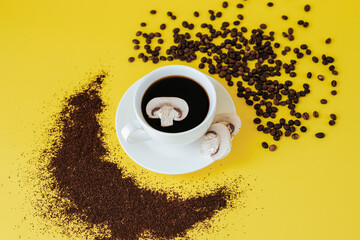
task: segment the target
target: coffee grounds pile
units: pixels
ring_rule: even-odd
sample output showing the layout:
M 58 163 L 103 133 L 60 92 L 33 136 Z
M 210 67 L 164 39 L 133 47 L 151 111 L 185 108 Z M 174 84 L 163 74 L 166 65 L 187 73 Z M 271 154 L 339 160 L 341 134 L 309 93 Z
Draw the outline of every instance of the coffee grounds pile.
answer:
M 116 164 L 109 161 L 109 152 L 104 140 L 104 134 L 99 122 L 100 114 L 104 111 L 105 106 L 100 93 L 106 75 L 98 75 L 87 87 L 66 99 L 63 109 L 57 117 L 57 125 L 59 136 L 49 149 L 44 150 L 43 156 L 50 160 L 47 168 L 49 181 L 52 189 L 44 189 L 42 194 L 46 195 L 55 190 L 57 200 L 52 202 L 44 216 L 50 218 L 59 217 L 56 211 L 60 211 L 60 215 L 66 215 L 65 219 L 73 220 L 77 218 L 88 225 L 88 229 L 100 226 L 104 228 L 96 239 L 137 239 L 145 234 L 158 239 L 172 239 L 179 236 L 184 236 L 189 229 L 193 228 L 195 224 L 211 219 L 217 212 L 230 207 L 232 202 L 235 198 L 234 193 L 230 188 L 221 186 L 208 194 L 184 199 L 177 195 L 144 188 L 139 186 L 134 178 L 124 175 L 124 170 Z
M 269 31 L 266 23 L 259 24 L 259 28 L 249 29 L 240 22 L 245 18 L 243 14 L 236 15 L 233 22 L 222 22 L 220 29 L 216 29 L 212 23 L 226 14 L 227 9 L 233 7 L 244 9 L 244 4 L 237 5 L 224 1 L 220 7 L 225 12 L 208 10 L 209 21 L 203 22 L 200 26 L 202 30 L 196 33 L 192 31 L 195 26 L 187 19 L 178 24 L 178 27 L 173 28 L 173 42 L 162 52 L 161 47 L 164 42 L 161 31 L 167 31 L 160 26 L 160 31 L 149 32 L 141 31 L 136 32 L 137 39 L 133 40 L 135 50 L 140 50 L 143 38 L 143 50 L 138 56 L 139 60 L 156 64 L 160 61 L 170 61 L 177 60 L 184 61 L 189 63 L 198 59 L 198 55 L 202 55 L 199 65 L 199 69 L 207 68 L 209 74 L 216 74 L 221 78 L 226 80 L 229 86 L 237 85 L 237 97 L 244 99 L 247 105 L 252 106 L 257 116 L 254 120 L 258 131 L 271 135 L 274 141 L 279 141 L 283 136 L 290 137 L 295 140 L 299 138 L 299 128 L 303 134 L 306 128 L 301 120 L 308 121 L 311 114 L 297 111 L 296 107 L 299 102 L 310 93 L 310 84 L 305 82 L 302 89 L 294 89 L 292 78 L 297 77 L 296 68 L 297 61 L 306 60 L 311 61 L 317 65 L 319 61 L 326 66 L 335 78 L 338 74 L 334 64 L 335 58 L 323 53 L 320 60 L 318 56 L 312 56 L 312 52 L 308 45 L 304 43 L 299 46 L 290 43 L 295 39 L 295 28 L 289 27 L 285 33 L 277 34 L 273 31 Z M 289 119 L 265 120 L 269 118 L 276 119 L 279 109 L 287 107 L 289 111 Z M 275 37 L 288 39 L 289 44 L 282 47 L 280 43 L 275 41 Z M 306 28 L 311 24 L 303 20 L 298 20 L 296 24 Z M 281 56 L 292 54 L 292 59 L 288 62 L 282 61 Z M 307 3 L 302 10 L 309 14 L 311 7 Z M 320 73 L 316 78 L 322 82 L 326 79 Z M 312 73 L 308 72 L 304 79 L 312 79 Z M 325 99 L 319 99 L 319 103 L 325 104 L 329 102 Z M 267 7 L 273 7 L 274 3 L 268 2 Z M 285 21 L 289 19 L 284 14 L 281 18 Z M 223 38 L 221 43 L 215 43 L 218 38 Z M 134 62 L 136 57 L 131 57 L 128 62 Z M 255 66 L 251 68 L 249 63 L 255 61 Z M 336 86 L 336 79 L 334 84 L 328 84 L 330 88 Z M 338 91 L 332 90 L 331 95 L 335 96 Z M 328 38 L 325 44 L 330 44 L 332 39 Z M 196 11 L 195 17 L 199 16 L 200 11 Z M 273 147 L 269 149 L 275 150 L 277 148 Z M 331 122 L 332 127 L 336 122 Z

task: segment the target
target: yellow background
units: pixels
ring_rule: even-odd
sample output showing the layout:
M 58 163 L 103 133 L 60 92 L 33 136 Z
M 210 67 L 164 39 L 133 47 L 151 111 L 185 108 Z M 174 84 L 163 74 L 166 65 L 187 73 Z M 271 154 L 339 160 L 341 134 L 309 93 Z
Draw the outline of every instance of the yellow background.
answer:
M 241 174 L 244 179 L 242 185 L 248 189 L 236 208 L 224 211 L 215 216 L 212 231 L 202 231 L 200 225 L 189 232 L 189 236 L 198 239 L 237 239 L 256 240 L 260 239 L 325 240 L 359 239 L 360 190 L 359 177 L 360 164 L 359 149 L 359 92 L 360 85 L 358 59 L 360 53 L 358 44 L 360 7 L 359 1 L 351 0 L 344 1 L 326 0 L 309 1 L 312 7 L 309 13 L 303 12 L 304 1 L 278 0 L 273 8 L 266 7 L 266 1 L 260 0 L 243 1 L 245 8 L 241 10 L 231 7 L 225 10 L 221 9 L 221 1 L 196 1 L 192 0 L 172 1 L 165 0 L 111 1 L 1 1 L 0 2 L 0 146 L 0 239 L 73 239 L 79 237 L 60 235 L 61 229 L 50 224 L 44 233 L 45 220 L 33 216 L 34 210 L 28 199 L 33 190 L 24 180 L 35 171 L 31 161 L 45 145 L 46 127 L 51 126 L 51 116 L 59 111 L 62 99 L 80 86 L 88 82 L 89 77 L 104 69 L 110 73 L 104 89 L 105 100 L 109 107 L 105 112 L 107 141 L 113 145 L 113 155 L 124 156 L 124 151 L 115 149 L 118 144 L 113 122 L 117 105 L 125 91 L 138 79 L 152 70 L 169 62 L 158 64 L 136 62 L 132 64 L 128 63 L 128 57 L 138 55 L 131 42 L 142 21 L 148 22 L 147 30 L 157 30 L 160 23 L 168 22 L 168 30 L 183 20 L 189 20 L 197 25 L 194 31 L 199 30 L 199 24 L 208 19 L 207 9 L 223 10 L 223 20 L 233 20 L 239 11 L 245 15 L 244 25 L 250 28 L 265 22 L 270 29 L 274 29 L 282 46 L 287 42 L 279 34 L 294 25 L 296 40 L 290 45 L 307 43 L 315 55 L 319 56 L 324 52 L 334 56 L 340 74 L 337 78 L 330 75 L 325 66 L 312 64 L 308 56 L 297 65 L 298 76 L 294 82 L 297 88 L 304 82 L 310 82 L 312 93 L 297 106 L 302 111 L 318 110 L 323 117 L 306 122 L 309 132 L 296 140 L 282 138 L 277 144 L 278 150 L 272 153 L 259 147 L 262 141 L 272 142 L 270 137 L 256 132 L 252 119 L 255 115 L 253 109 L 236 97 L 236 87 L 228 88 L 223 80 L 216 77 L 231 93 L 243 124 L 242 129 L 233 142 L 233 148 L 229 157 L 195 173 L 178 176 L 160 175 L 144 170 L 127 157 L 116 160 L 119 165 L 123 166 L 145 186 L 166 189 L 170 186 L 186 197 L 195 189 L 211 190 L 203 187 L 205 183 L 211 186 L 235 179 Z M 323 83 L 315 79 L 307 80 L 304 75 L 309 71 L 319 74 L 324 73 L 326 79 Z M 338 97 L 330 96 L 330 82 L 333 78 L 338 80 Z M 333 128 L 327 124 L 330 113 L 336 113 L 338 117 L 337 123 Z M 310 21 L 310 27 L 305 29 L 296 25 L 298 19 Z M 170 9 L 179 18 L 176 22 L 168 20 L 166 13 Z M 324 140 L 314 139 L 315 131 L 324 131 L 327 135 Z M 164 44 L 169 44 L 171 33 L 167 30 Z M 324 97 L 330 101 L 327 105 L 320 105 L 319 100 Z M 330 36 L 334 42 L 325 46 L 324 40 Z M 202 15 L 196 20 L 192 14 L 195 9 Z M 289 15 L 289 21 L 281 21 L 281 14 Z M 147 13 L 152 9 L 158 10 L 157 16 Z M 199 60 L 188 65 L 197 67 Z M 229 1 L 232 6 L 240 1 Z M 175 61 L 170 64 L 185 64 Z

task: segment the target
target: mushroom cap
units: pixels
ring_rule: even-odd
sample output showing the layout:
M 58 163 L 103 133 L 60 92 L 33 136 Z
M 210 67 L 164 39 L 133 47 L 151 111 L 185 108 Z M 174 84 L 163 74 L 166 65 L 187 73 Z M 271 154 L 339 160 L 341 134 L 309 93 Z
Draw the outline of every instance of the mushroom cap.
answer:
M 230 133 L 232 138 L 239 132 L 241 125 L 241 121 L 239 116 L 234 113 L 219 113 L 221 114 L 216 114 L 214 118 L 213 123 L 221 123 L 225 125 L 228 129 Z
M 224 158 L 230 153 L 232 144 L 231 143 L 231 137 L 230 133 L 228 129 L 224 124 L 220 123 L 215 123 L 214 125 L 213 123 L 205 134 L 204 139 L 201 143 L 200 149 L 202 154 L 205 155 L 209 155 L 215 160 L 220 160 Z
M 157 111 L 166 106 L 171 108 L 174 109 L 177 113 L 175 117 L 174 116 L 174 120 L 179 121 L 183 120 L 188 115 L 189 109 L 188 105 L 185 100 L 175 97 L 156 97 L 158 98 L 154 98 L 147 103 L 146 110 L 147 115 L 151 118 L 159 118 L 157 114 L 155 114 Z

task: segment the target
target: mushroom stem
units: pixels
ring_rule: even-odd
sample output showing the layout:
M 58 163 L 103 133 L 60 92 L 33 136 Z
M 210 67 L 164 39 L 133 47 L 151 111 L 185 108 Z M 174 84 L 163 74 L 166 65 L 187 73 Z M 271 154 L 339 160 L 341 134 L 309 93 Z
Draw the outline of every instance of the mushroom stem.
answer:
M 179 114 L 173 107 L 169 106 L 163 106 L 159 111 L 158 109 L 157 114 L 161 121 L 161 126 L 164 127 L 172 126 L 173 125 L 173 121 Z

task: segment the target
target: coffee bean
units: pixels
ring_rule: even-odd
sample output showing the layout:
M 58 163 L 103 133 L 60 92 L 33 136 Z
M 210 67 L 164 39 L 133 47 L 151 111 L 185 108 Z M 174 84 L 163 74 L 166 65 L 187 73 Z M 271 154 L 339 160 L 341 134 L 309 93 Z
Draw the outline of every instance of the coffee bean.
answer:
M 288 38 L 291 42 L 292 41 L 295 39 L 293 35 L 289 35 Z
M 296 77 L 296 73 L 295 72 L 291 72 L 289 75 L 291 76 L 289 77 Z
M 245 6 L 242 4 L 237 4 L 237 8 L 243 8 Z
M 330 120 L 329 123 L 330 127 L 331 126 L 335 125 L 335 121 L 334 120 Z
M 228 6 L 228 2 L 224 1 L 222 4 L 223 9 L 224 8 L 227 8 Z
M 135 61 L 135 58 L 134 57 L 130 57 L 128 60 L 130 63 Z
M 141 24 L 142 27 L 145 27 L 146 25 L 145 21 L 144 23 L 143 21 Z
M 288 16 L 284 15 L 282 15 L 282 19 L 284 20 L 288 20 Z
M 301 118 L 301 113 L 297 112 L 296 114 L 295 112 L 295 117 L 297 118 Z
M 158 12 L 156 10 L 152 10 L 151 9 L 150 14 L 156 14 Z
M 330 118 L 333 120 L 336 120 L 337 118 L 338 117 L 334 114 L 330 114 Z
M 191 23 L 191 25 L 190 23 L 188 29 L 190 30 L 194 29 L 194 24 Z
M 326 44 L 330 44 L 331 42 L 331 38 L 327 38 L 325 42 Z
M 275 151 L 277 149 L 276 145 L 270 145 L 269 150 L 271 151 Z
M 217 12 L 216 15 L 217 19 L 218 18 L 222 17 L 222 12 Z
M 205 68 L 205 64 L 204 63 L 200 63 L 199 66 L 200 70 L 201 69 Z
M 176 16 L 172 15 L 171 18 L 172 20 L 176 20 L 178 18 Z
M 314 135 L 318 138 L 324 138 L 325 136 L 325 134 L 321 132 L 319 132 Z
M 216 19 L 215 15 L 211 15 L 210 18 L 211 21 L 214 21 Z
M 295 120 L 294 123 L 296 126 L 300 126 L 301 124 L 300 120 Z
M 238 14 L 240 15 L 237 15 L 237 17 L 239 20 L 243 20 L 244 18 L 242 14 Z
M 333 76 L 334 75 L 338 75 L 338 71 L 334 71 L 336 70 L 332 71 Z
M 257 131 L 263 131 L 264 129 L 264 125 L 260 125 L 257 127 Z
M 305 111 L 302 115 L 302 116 L 304 120 L 308 120 L 310 117 L 308 113 L 306 112 Z
M 266 127 L 266 128 L 263 129 L 263 132 L 267 134 L 271 132 L 271 128 Z
M 304 126 L 300 127 L 300 129 L 301 132 L 306 132 L 307 130 L 308 129 Z
M 233 81 L 229 81 L 227 82 L 228 86 L 233 86 L 234 84 L 234 82 Z
M 304 50 L 308 48 L 309 47 L 305 44 L 303 44 L 299 47 Z
M 274 127 L 274 123 L 270 121 L 268 121 L 266 125 L 271 128 Z
M 312 59 L 314 63 L 318 63 L 319 61 L 319 59 L 318 58 L 314 56 L 313 58 L 312 56 Z
M 334 91 L 331 91 L 332 96 L 333 95 L 337 95 L 337 91 L 336 90 L 332 90 Z
M 172 16 L 174 14 L 172 12 L 168 11 L 167 14 L 168 16 Z
M 267 27 L 267 25 L 265 24 L 260 24 L 260 28 L 262 29 L 266 29 Z
M 140 46 L 139 45 L 135 45 L 134 48 L 134 50 L 136 50 L 140 49 Z
M 334 79 L 331 83 L 332 86 L 335 87 L 337 86 L 337 81 L 335 80 Z
M 166 28 L 166 24 L 161 24 L 160 27 L 161 30 L 165 30 Z
M 142 32 L 141 31 L 137 31 L 136 34 L 136 36 L 141 36 L 142 34 Z
M 318 75 L 317 78 L 322 81 L 325 79 L 323 75 Z
M 238 26 L 240 23 L 240 21 L 235 21 L 232 23 L 236 26 Z
M 321 99 L 320 103 L 321 101 L 321 104 L 327 104 L 327 100 L 325 99 Z
M 304 21 L 303 20 L 299 20 L 297 23 L 299 24 L 297 25 L 303 25 L 304 23 Z
M 287 137 L 289 137 L 291 135 L 291 131 L 290 130 L 286 130 L 284 135 Z
M 194 14 L 195 17 L 199 17 L 199 12 L 195 11 Z
M 310 5 L 306 4 L 308 5 L 305 5 L 304 10 L 307 12 L 311 11 L 310 10 Z
M 268 7 L 272 7 L 274 4 L 272 2 L 268 2 L 267 5 Z
M 261 123 L 261 119 L 259 118 L 254 118 L 253 122 L 256 124 L 260 124 Z
M 245 33 L 247 32 L 247 28 L 245 27 L 241 27 L 241 31 Z
M 164 40 L 162 39 L 158 39 L 158 43 L 161 44 L 163 44 Z
M 308 22 L 304 22 L 303 27 L 307 28 L 309 25 L 309 23 Z
M 316 118 L 320 117 L 319 116 L 319 113 L 316 111 L 313 112 L 313 117 Z
M 299 136 L 297 133 L 293 133 L 291 137 L 292 137 L 292 139 L 296 140 L 300 137 Z
M 262 147 L 266 149 L 268 148 L 268 144 L 266 142 L 262 142 Z

